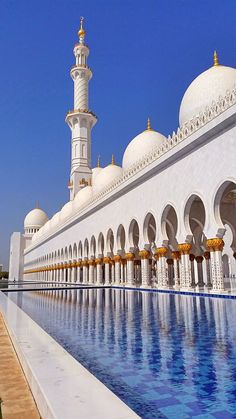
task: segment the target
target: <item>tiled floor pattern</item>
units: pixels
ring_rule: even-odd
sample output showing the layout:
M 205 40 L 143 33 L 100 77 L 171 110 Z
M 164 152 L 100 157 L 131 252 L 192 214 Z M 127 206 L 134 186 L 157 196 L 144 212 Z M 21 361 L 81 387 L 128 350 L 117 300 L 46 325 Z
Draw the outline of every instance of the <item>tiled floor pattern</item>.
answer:
M 40 417 L 34 400 L 17 357 L 3 320 L 1 313 L 0 314 L 0 397 L 2 402 L 1 406 L 3 419 L 39 419 Z

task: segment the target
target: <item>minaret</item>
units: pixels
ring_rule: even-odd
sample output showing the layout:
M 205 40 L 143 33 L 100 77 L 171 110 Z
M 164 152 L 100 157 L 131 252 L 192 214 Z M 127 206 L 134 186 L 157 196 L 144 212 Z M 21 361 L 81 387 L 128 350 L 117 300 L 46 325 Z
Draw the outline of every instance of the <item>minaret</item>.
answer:
M 70 74 L 74 82 L 74 111 L 69 111 L 66 117 L 66 121 L 70 128 L 72 133 L 72 137 L 71 144 L 72 148 L 71 157 L 71 171 L 69 184 L 68 186 L 70 190 L 70 200 L 73 200 L 77 192 L 85 186 L 91 183 L 91 130 L 97 121 L 96 116 L 89 110 L 88 99 L 88 85 L 93 73 L 87 64 L 87 60 L 89 53 L 89 47 L 84 43 L 85 37 L 85 31 L 83 27 L 83 19 L 81 16 L 80 25 L 80 30 L 78 31 L 79 41 L 74 47 L 73 53 L 74 52 L 76 63 L 71 69 Z

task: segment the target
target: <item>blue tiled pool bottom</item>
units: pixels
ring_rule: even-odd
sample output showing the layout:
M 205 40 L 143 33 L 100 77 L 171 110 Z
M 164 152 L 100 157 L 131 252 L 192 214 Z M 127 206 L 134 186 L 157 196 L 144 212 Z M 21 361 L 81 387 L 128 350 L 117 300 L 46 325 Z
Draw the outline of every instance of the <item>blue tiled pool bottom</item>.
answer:
M 65 348 L 69 352 L 143 418 L 211 418 L 224 419 L 236 417 L 236 300 L 220 299 L 113 289 L 82 289 L 80 290 L 68 290 L 9 293 L 9 297 L 14 301 Z

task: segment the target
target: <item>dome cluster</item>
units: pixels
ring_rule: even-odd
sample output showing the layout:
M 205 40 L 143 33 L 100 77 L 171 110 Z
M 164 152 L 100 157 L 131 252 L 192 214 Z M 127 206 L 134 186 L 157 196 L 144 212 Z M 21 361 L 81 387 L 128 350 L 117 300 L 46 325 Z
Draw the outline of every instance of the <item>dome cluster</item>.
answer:
M 151 128 L 150 119 L 148 119 L 147 129 L 136 136 L 128 145 L 123 156 L 122 167 L 116 165 L 113 156 L 111 164 L 101 169 L 99 160 L 98 167 L 92 169 L 91 186 L 86 186 L 78 192 L 73 200 L 65 204 L 59 212 L 54 215 L 50 221 L 45 213 L 39 209 L 32 210 L 25 218 L 25 229 L 33 228 L 38 230 L 33 236 L 33 240 L 70 217 L 79 210 L 94 196 L 100 193 L 116 179 L 120 177 L 124 171 L 129 169 L 145 156 L 163 144 L 167 139 L 165 136 Z M 214 56 L 214 65 L 194 79 L 186 91 L 181 102 L 179 114 L 179 122 L 181 127 L 203 112 L 209 107 L 221 97 L 225 96 L 228 90 L 232 90 L 236 83 L 236 69 L 229 67 L 219 65 L 217 55 L 215 51 Z

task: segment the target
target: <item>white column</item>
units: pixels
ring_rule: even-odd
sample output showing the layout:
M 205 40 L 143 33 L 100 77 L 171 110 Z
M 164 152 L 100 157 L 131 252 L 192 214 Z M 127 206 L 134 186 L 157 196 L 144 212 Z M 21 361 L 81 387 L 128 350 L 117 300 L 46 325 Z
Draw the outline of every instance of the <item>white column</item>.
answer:
M 105 283 L 106 285 L 110 284 L 110 258 L 108 257 L 104 257 L 103 262 L 104 260 L 105 266 Z
M 89 263 L 89 283 L 92 284 L 94 283 L 94 267 L 95 263 L 94 260 L 90 260 Z
M 204 281 L 207 287 L 211 287 L 211 281 L 210 264 L 210 252 L 205 252 L 204 255 L 203 268 Z
M 181 288 L 186 289 L 190 289 L 191 287 L 192 282 L 191 267 L 189 257 L 190 250 L 191 248 L 191 244 L 189 243 L 183 243 L 178 245 L 178 249 L 181 255 L 180 277 L 180 284 Z
M 219 238 L 213 238 L 207 240 L 207 247 L 209 248 L 210 252 L 211 277 L 212 279 L 212 292 L 216 292 L 225 290 L 224 289 L 223 267 L 222 264 L 222 252 L 224 244 L 223 239 Z
M 155 257 L 157 261 L 157 272 L 158 284 L 158 288 L 167 288 L 168 286 L 168 280 L 167 271 L 166 258 L 165 256 L 167 252 L 167 248 L 165 247 L 160 247 L 156 249 Z
M 179 269 L 178 265 L 180 257 L 180 255 L 178 251 L 174 251 L 176 252 L 172 252 L 173 261 L 174 275 L 174 287 L 179 287 Z
M 134 254 L 130 253 L 127 253 L 125 256 L 127 263 L 127 278 L 126 285 L 129 286 L 133 286 L 134 284 Z
M 114 284 L 115 282 L 115 264 L 113 260 L 111 262 L 111 283 Z
M 121 281 L 121 257 L 120 255 L 116 255 L 114 256 L 115 266 L 115 284 L 119 285 Z M 122 267 L 123 269 L 123 266 Z
M 103 277 L 102 264 L 102 260 L 101 258 L 97 258 L 96 260 L 97 272 L 97 284 L 100 285 L 103 283 Z
M 139 256 L 141 257 L 141 287 L 143 287 L 145 288 L 150 286 L 150 271 L 149 260 L 150 252 L 144 249 L 139 252 Z

